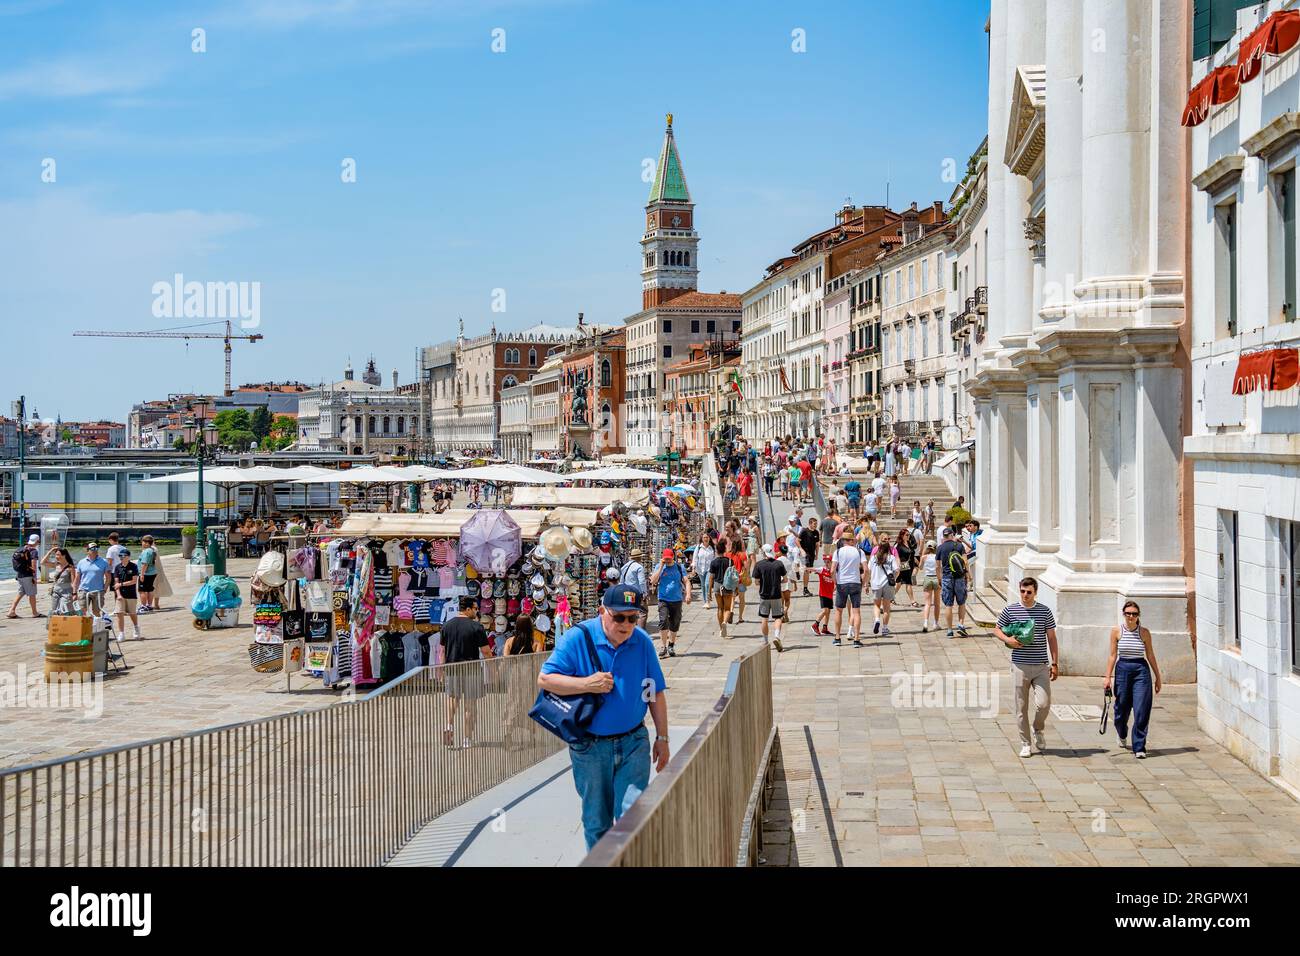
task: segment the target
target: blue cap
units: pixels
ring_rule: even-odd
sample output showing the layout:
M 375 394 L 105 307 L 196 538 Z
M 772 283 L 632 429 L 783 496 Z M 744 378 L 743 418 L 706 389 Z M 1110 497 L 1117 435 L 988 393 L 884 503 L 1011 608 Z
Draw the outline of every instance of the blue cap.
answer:
M 640 589 L 629 584 L 616 583 L 608 588 L 605 592 L 602 599 L 602 606 L 609 610 L 618 611 L 641 610 L 643 606 L 643 594 Z

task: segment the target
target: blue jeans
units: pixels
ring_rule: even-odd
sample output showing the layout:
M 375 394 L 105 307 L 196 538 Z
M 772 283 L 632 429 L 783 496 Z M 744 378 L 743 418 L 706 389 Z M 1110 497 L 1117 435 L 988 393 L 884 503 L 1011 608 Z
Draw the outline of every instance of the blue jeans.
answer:
M 710 586 L 712 579 L 712 575 L 710 571 L 706 570 L 700 574 L 703 598 L 706 603 L 710 598 Z
M 1130 709 L 1133 713 L 1132 748 L 1134 752 L 1144 752 L 1153 698 L 1152 676 L 1147 661 L 1140 659 L 1119 659 L 1116 664 L 1115 677 L 1114 725 L 1121 739 L 1127 736 Z
M 648 785 L 650 769 L 650 749 L 647 729 L 644 724 L 628 734 L 612 739 L 591 739 L 569 747 L 576 789 L 582 800 L 582 819 L 587 848 L 591 849 Z

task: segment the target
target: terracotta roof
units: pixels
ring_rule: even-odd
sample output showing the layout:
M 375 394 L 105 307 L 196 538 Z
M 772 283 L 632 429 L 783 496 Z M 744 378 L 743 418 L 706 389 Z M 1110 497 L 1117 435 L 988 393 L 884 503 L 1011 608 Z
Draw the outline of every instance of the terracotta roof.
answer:
M 741 296 L 737 294 L 721 293 L 704 293 L 696 291 L 691 291 L 676 297 L 658 306 L 658 311 L 673 310 L 687 310 L 720 309 L 739 311 L 741 307 Z
M 903 237 L 895 235 L 880 236 L 880 242 L 887 244 L 901 244 L 903 241 Z

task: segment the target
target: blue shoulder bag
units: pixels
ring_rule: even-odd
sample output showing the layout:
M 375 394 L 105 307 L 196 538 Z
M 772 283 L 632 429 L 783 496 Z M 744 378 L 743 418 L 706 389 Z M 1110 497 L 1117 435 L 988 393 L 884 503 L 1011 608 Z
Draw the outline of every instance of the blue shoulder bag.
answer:
M 602 693 L 586 693 L 564 696 L 542 689 L 528 715 L 537 723 L 569 744 L 581 743 L 591 736 L 588 729 L 601 703 Z M 584 637 L 590 657 L 596 670 L 592 673 L 599 672 L 600 662 L 587 625 L 592 622 L 588 621 L 578 625 Z

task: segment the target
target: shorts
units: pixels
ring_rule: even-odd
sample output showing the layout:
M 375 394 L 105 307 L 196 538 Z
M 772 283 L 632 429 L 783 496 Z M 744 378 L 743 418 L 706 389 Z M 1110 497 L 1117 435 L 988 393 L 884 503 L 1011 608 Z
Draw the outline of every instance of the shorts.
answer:
M 860 498 L 856 496 L 850 496 L 847 500 L 849 509 L 856 511 L 860 505 Z
M 816 566 L 817 555 L 816 555 L 815 551 L 803 551 L 804 563 L 805 568 L 812 568 Z
M 461 664 L 454 666 L 448 676 L 447 687 L 447 692 L 450 697 L 466 699 L 478 699 L 482 697 L 484 692 L 481 667 Z
M 932 576 L 923 576 L 921 587 L 926 591 L 934 591 L 939 590 L 939 583 L 938 579 Z
M 37 592 L 36 584 L 34 577 L 17 577 L 17 583 L 20 596 L 36 597 Z
M 90 616 L 98 617 L 102 614 L 104 603 L 104 592 L 100 591 L 87 591 L 83 590 L 78 592 L 78 596 L 84 613 L 88 612 Z
M 888 601 L 892 602 L 895 598 L 896 590 L 895 586 L 887 585 L 872 589 L 872 597 L 873 601 Z
M 120 595 L 117 600 L 117 608 L 118 612 L 129 615 L 136 612 L 137 598 L 121 597 Z
M 658 604 L 659 629 L 675 632 L 681 629 L 683 601 L 669 601 L 661 600 Z
M 946 575 L 942 578 L 941 587 L 941 603 L 948 608 L 954 605 L 964 606 L 967 599 L 967 581 L 965 577 L 956 578 Z
M 819 600 L 820 608 L 824 610 L 832 609 L 834 605 L 834 601 L 833 597 L 830 597 L 819 595 Z
M 801 484 L 801 480 L 797 480 L 791 479 L 789 483 L 790 488 L 794 489 L 798 489 Z
M 854 608 L 860 608 L 862 587 L 861 583 L 855 584 L 836 584 L 835 608 L 842 609 L 850 605 Z
M 912 574 L 912 569 L 908 567 L 900 569 L 897 576 L 897 583 L 901 585 L 913 585 Z
M 717 607 L 719 614 L 725 615 L 731 611 L 734 597 L 734 592 L 721 590 L 717 592 Z
M 784 606 L 781 598 L 774 599 L 761 599 L 758 611 L 758 616 L 765 618 L 782 618 L 784 615 Z
M 142 593 L 152 593 L 155 589 L 156 575 L 148 575 L 141 578 L 138 590 Z

